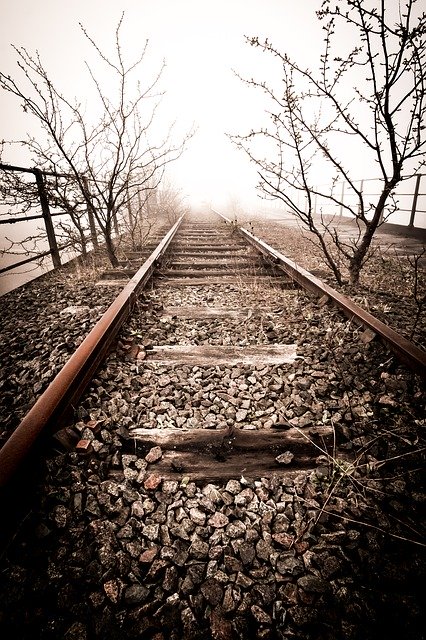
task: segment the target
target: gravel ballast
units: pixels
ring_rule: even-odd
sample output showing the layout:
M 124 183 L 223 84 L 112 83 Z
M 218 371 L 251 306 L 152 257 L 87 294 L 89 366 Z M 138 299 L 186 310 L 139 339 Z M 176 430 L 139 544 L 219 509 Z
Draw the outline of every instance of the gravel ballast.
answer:
M 173 638 L 266 638 L 329 639 L 424 638 L 421 589 L 425 574 L 422 467 L 424 463 L 424 400 L 420 381 L 377 341 L 361 341 L 362 330 L 349 323 L 338 311 L 301 292 L 241 283 L 210 286 L 148 289 L 121 334 L 118 348 L 108 357 L 78 407 L 72 429 L 77 436 L 90 441 L 92 454 L 87 456 L 52 445 L 28 512 L 1 560 L 0 629 L 4 638 Z M 57 272 L 4 297 L 2 360 L 8 369 L 2 384 L 6 430 L 13 428 L 67 354 L 67 340 L 75 346 L 112 299 L 115 290 L 95 286 L 97 274 L 73 281 Z M 157 471 L 163 453 L 158 446 L 143 452 L 130 449 L 134 428 L 225 429 L 235 424 L 246 430 L 296 427 L 304 432 L 318 425 L 333 426 L 341 457 L 319 442 L 316 466 L 307 472 L 277 473 L 267 477 L 247 477 L 242 469 L 224 481 L 192 481 L 185 470 L 165 479 Z M 283 365 L 162 365 L 149 361 L 152 345 L 255 345 L 297 342 L 297 360 Z M 178 304 L 247 309 L 244 320 L 231 318 L 193 319 L 164 315 L 163 310 Z M 18 316 L 29 339 L 28 346 L 12 332 Z

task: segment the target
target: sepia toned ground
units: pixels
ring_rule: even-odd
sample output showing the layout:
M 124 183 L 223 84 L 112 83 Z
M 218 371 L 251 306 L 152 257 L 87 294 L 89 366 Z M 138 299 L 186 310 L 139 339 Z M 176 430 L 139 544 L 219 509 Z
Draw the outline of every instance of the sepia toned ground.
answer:
M 149 287 L 121 337 L 121 343 L 138 345 L 131 357 L 125 348 L 113 351 L 91 384 L 76 413 L 72 429 L 91 442 L 93 454 L 87 458 L 51 442 L 48 459 L 33 481 L 18 530 L 5 548 L 0 563 L 0 628 L 3 638 L 89 640 L 127 637 L 155 640 L 257 638 L 311 640 L 424 639 L 423 583 L 425 578 L 424 389 L 422 381 L 403 366 L 377 341 L 361 342 L 361 330 L 345 320 L 338 311 L 301 292 L 277 289 L 255 281 L 249 283 L 203 285 L 187 288 Z M 5 437 L 15 426 L 114 297 L 114 290 L 96 285 L 102 266 L 68 267 L 5 295 L 1 323 L 1 414 Z M 178 468 L 166 479 L 162 451 L 135 451 L 131 430 L 175 427 L 210 432 L 237 424 L 249 434 L 270 428 L 300 431 L 334 426 L 339 452 L 310 436 L 319 449 L 315 469 L 291 474 L 250 475 L 235 462 L 235 474 L 222 482 L 208 478 L 191 480 L 191 468 Z M 355 298 L 408 334 L 413 325 L 411 282 L 405 262 L 383 252 L 371 262 Z M 297 358 L 282 364 L 169 364 L 148 359 L 153 347 L 271 345 L 297 344 Z M 323 270 L 318 257 L 311 257 L 312 246 L 294 227 L 255 221 L 254 232 L 306 267 Z M 185 305 L 253 309 L 243 315 L 179 317 L 168 308 Z M 214 453 L 216 468 L 232 454 L 224 447 Z M 420 345 L 424 338 L 421 323 L 415 337 Z

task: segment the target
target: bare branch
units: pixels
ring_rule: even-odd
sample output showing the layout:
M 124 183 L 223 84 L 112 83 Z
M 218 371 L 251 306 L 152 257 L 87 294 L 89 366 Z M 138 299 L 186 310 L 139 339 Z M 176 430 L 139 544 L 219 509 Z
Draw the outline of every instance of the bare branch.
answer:
M 399 21 L 384 0 L 377 6 L 367 7 L 363 0 L 342 0 L 333 8 L 330 0 L 324 0 L 317 16 L 324 25 L 325 37 L 324 49 L 317 72 L 303 67 L 268 41 L 256 37 L 246 38 L 248 43 L 279 63 L 281 70 L 281 85 L 268 84 L 263 80 L 242 80 L 248 85 L 263 92 L 271 107 L 266 110 L 271 126 L 252 129 L 248 134 L 230 136 L 237 147 L 243 150 L 257 167 L 260 178 L 259 189 L 268 196 L 280 199 L 294 212 L 321 244 L 328 263 L 338 281 L 342 282 L 341 259 L 346 263 L 351 282 L 356 283 L 363 265 L 368 258 L 369 247 L 377 229 L 398 206 L 394 198 L 395 187 L 403 180 L 403 167 L 408 175 L 414 175 L 425 164 L 426 68 L 426 13 L 415 14 L 415 0 L 406 0 L 404 12 L 399 5 Z M 358 179 L 354 179 L 349 156 L 345 161 L 340 150 L 345 148 L 347 140 L 357 144 L 359 151 L 381 168 L 381 186 L 375 200 L 366 201 Z M 348 242 L 340 237 L 337 228 L 328 222 L 316 206 L 317 200 L 331 208 L 350 215 L 356 222 L 358 234 L 354 241 Z M 330 174 L 331 188 L 317 187 L 312 176 L 324 170 Z M 346 47 L 335 38 L 341 24 L 353 31 L 353 38 L 345 37 Z M 345 183 L 351 199 L 336 194 L 334 189 L 338 182 Z M 352 77 L 352 71 L 364 69 L 365 80 L 357 84 Z M 337 250 L 337 258 L 333 256 L 323 242 L 325 235 Z M 298 204 L 302 193 L 303 205 Z

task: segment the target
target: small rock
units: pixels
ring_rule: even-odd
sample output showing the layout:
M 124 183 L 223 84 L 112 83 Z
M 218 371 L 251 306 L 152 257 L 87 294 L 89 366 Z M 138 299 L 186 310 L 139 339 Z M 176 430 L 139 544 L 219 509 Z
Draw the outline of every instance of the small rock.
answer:
M 133 503 L 131 507 L 131 512 L 134 517 L 139 519 L 144 517 L 145 513 L 142 502 L 138 500 L 134 502 Z
M 304 570 L 304 566 L 301 560 L 295 557 L 290 553 L 283 553 L 277 558 L 276 567 L 277 571 L 282 575 L 292 575 L 294 576 L 302 574 Z
M 231 621 L 225 619 L 222 614 L 219 607 L 212 610 L 210 615 L 211 637 L 217 640 L 232 640 L 233 636 Z
M 124 600 L 126 604 L 133 605 L 139 604 L 145 601 L 149 594 L 149 590 L 144 586 L 140 584 L 134 584 L 127 588 L 124 593 Z
M 117 535 L 117 539 L 129 539 L 133 537 L 133 531 L 132 526 L 128 523 L 127 523 L 118 531 Z
M 66 527 L 68 519 L 69 513 L 65 506 L 61 505 L 58 505 L 54 510 L 53 518 L 55 523 L 58 528 L 62 528 Z
M 204 526 L 206 519 L 206 514 L 197 508 L 196 509 L 195 507 L 190 509 L 189 515 L 191 520 L 196 524 L 200 526 Z
M 290 549 L 294 543 L 294 537 L 287 533 L 277 533 L 272 535 L 273 540 L 279 544 L 280 545 L 287 549 Z
M 173 544 L 175 551 L 173 559 L 174 564 L 178 566 L 184 566 L 187 561 L 188 557 L 188 548 L 186 544 L 181 540 L 176 540 Z
M 125 467 L 123 470 L 123 474 L 125 479 L 130 482 L 137 479 L 139 474 L 137 470 L 129 468 L 130 467 Z
M 142 535 L 149 539 L 149 540 L 154 541 L 158 540 L 159 536 L 159 532 L 160 526 L 159 524 L 149 524 L 151 525 L 147 525 L 143 526 L 142 531 Z
M 302 555 L 309 549 L 309 543 L 305 541 L 295 541 L 294 546 L 295 551 L 299 554 Z
M 103 586 L 105 593 L 109 599 L 112 603 L 117 604 L 119 600 L 120 596 L 120 584 L 117 580 L 113 579 L 114 580 L 107 581 Z
M 294 455 L 290 451 L 286 451 L 275 458 L 276 462 L 281 465 L 289 465 L 292 461 L 294 459 Z
M 227 587 L 226 585 L 222 606 L 224 611 L 228 613 L 236 609 L 237 603 L 234 598 L 234 591 L 232 586 L 228 585 Z
M 232 479 L 230 480 L 229 480 L 225 488 L 225 490 L 233 495 L 236 495 L 241 492 L 241 485 L 239 481 Z
M 76 445 L 75 449 L 77 453 L 85 455 L 87 455 L 91 453 L 93 449 L 91 441 L 87 439 L 81 439 Z
M 246 531 L 246 525 L 242 522 L 237 520 L 231 523 L 226 527 L 226 531 L 227 535 L 231 538 L 238 538 L 243 537 Z
M 170 592 L 175 592 L 178 584 L 178 572 L 175 566 L 167 567 L 164 578 L 162 582 L 162 587 L 165 591 Z M 169 597 L 166 601 L 172 602 Z M 179 595 L 175 593 L 174 595 Z
M 376 333 L 372 330 L 368 328 L 361 334 L 360 339 L 360 341 L 365 344 L 367 344 L 374 340 L 376 336 Z
M 272 621 L 270 617 L 262 608 L 257 605 L 252 605 L 250 609 L 251 612 L 253 616 L 258 623 L 263 625 L 264 624 L 271 625 Z
M 280 594 L 283 599 L 284 603 L 291 605 L 297 605 L 298 601 L 298 590 L 296 585 L 290 582 L 288 582 L 284 587 L 282 592 L 280 588 Z
M 380 397 L 378 401 L 380 405 L 389 406 L 395 407 L 398 403 L 390 396 L 385 394 Z
M 253 561 L 255 557 L 255 549 L 253 545 L 244 541 L 239 548 L 239 554 L 244 565 L 250 565 Z
M 158 547 L 154 545 L 146 550 L 141 554 L 139 558 L 139 562 L 144 563 L 148 563 L 146 564 L 152 563 L 158 552 Z
M 251 578 L 240 572 L 239 572 L 236 577 L 235 584 L 245 589 L 249 589 L 253 583 L 253 581 Z
M 324 593 L 330 590 L 329 584 L 325 580 L 313 575 L 309 574 L 300 577 L 297 582 L 298 586 L 308 593 Z
M 79 622 L 74 622 L 69 628 L 66 632 L 64 636 L 64 640 L 86 640 L 87 636 L 87 630 L 84 624 Z
M 161 447 L 157 446 L 154 447 L 153 446 L 145 457 L 146 462 L 150 464 L 154 463 L 161 459 L 162 457 L 162 451 Z
M 322 615 L 317 608 L 310 606 L 293 606 L 289 612 L 294 623 L 298 628 L 302 628 L 305 626 L 318 624 L 321 619 L 322 622 Z
M 273 549 L 271 545 L 270 544 L 263 540 L 259 540 L 256 545 L 256 554 L 259 559 L 264 560 L 269 560 L 270 556 L 273 551 Z
M 243 570 L 242 562 L 233 556 L 225 556 L 224 559 L 224 563 L 226 570 L 230 573 L 235 573 L 242 572 Z
M 195 539 L 192 543 L 189 549 L 190 555 L 198 559 L 203 559 L 208 557 L 209 551 L 209 545 L 201 540 Z
M 206 600 L 212 605 L 216 606 L 222 601 L 223 597 L 223 588 L 215 578 L 208 578 L 201 586 L 201 591 Z
M 210 517 L 207 524 L 215 528 L 221 528 L 226 526 L 229 522 L 229 518 L 224 514 L 220 512 L 216 512 L 213 516 Z
M 161 483 L 162 481 L 162 477 L 157 474 L 153 473 L 153 474 L 148 475 L 146 479 L 144 481 L 144 488 L 147 490 L 152 490 L 156 489 Z
M 160 559 L 155 559 L 145 577 L 146 581 L 154 581 L 158 580 L 160 576 L 164 571 L 168 565 L 167 561 Z
M 171 384 L 171 378 L 167 375 L 160 375 L 158 379 L 158 383 L 159 387 L 165 387 Z
M 174 536 L 183 540 L 189 540 L 192 533 L 195 528 L 195 524 L 185 517 L 179 525 L 170 529 L 170 533 Z
M 195 637 L 196 633 L 197 625 L 196 619 L 193 613 L 189 607 L 182 610 L 181 614 L 181 618 L 184 631 L 186 637 L 190 638 L 191 636 Z
M 221 495 L 219 491 L 215 486 L 211 484 L 207 484 L 203 489 L 203 495 L 210 500 L 213 504 L 217 504 L 222 501 Z
M 128 467 L 135 463 L 138 457 L 132 454 L 123 454 L 121 459 L 123 467 Z
M 101 592 L 93 592 L 88 596 L 90 601 L 94 608 L 98 608 L 104 603 L 105 597 Z
M 70 305 L 60 311 L 60 315 L 67 315 L 65 314 L 75 315 L 84 314 L 90 312 L 90 308 L 89 306 L 81 305 Z
M 260 583 L 255 585 L 253 589 L 253 593 L 256 597 L 257 602 L 261 601 L 263 604 L 268 605 L 272 604 L 275 600 L 276 603 L 275 594 L 275 589 L 274 585 L 270 584 L 264 584 Z
M 337 558 L 333 556 L 328 556 L 323 562 L 321 568 L 321 572 L 324 579 L 327 580 L 336 574 L 341 568 L 341 561 Z
M 167 481 L 163 481 L 162 489 L 163 493 L 167 494 L 168 495 L 172 495 L 176 493 L 178 489 L 178 481 L 169 480 Z

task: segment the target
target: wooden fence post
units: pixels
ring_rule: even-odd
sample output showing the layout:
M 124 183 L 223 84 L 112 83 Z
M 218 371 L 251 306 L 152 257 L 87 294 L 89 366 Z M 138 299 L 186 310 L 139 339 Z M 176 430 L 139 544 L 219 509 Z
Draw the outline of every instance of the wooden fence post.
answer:
M 33 169 L 36 180 L 43 217 L 46 229 L 49 246 L 54 267 L 57 268 L 61 266 L 60 256 L 50 212 L 47 195 L 44 183 L 43 175 L 41 170 L 37 168 Z
M 360 182 L 360 189 L 361 197 L 363 197 L 363 189 L 364 181 L 363 178 Z M 358 215 L 362 214 L 361 213 L 361 202 L 359 202 L 358 205 Z
M 96 230 L 95 222 L 92 209 L 89 204 L 87 207 L 87 212 L 90 232 L 92 244 L 94 249 L 98 249 L 99 248 Z M 88 180 L 84 175 L 82 178 L 85 190 L 86 190 L 87 198 L 88 199 L 90 195 L 90 190 Z
M 416 177 L 415 191 L 414 193 L 411 212 L 410 216 L 409 227 L 412 228 L 414 227 L 414 223 L 415 217 L 416 212 L 417 202 L 422 174 L 418 174 Z

